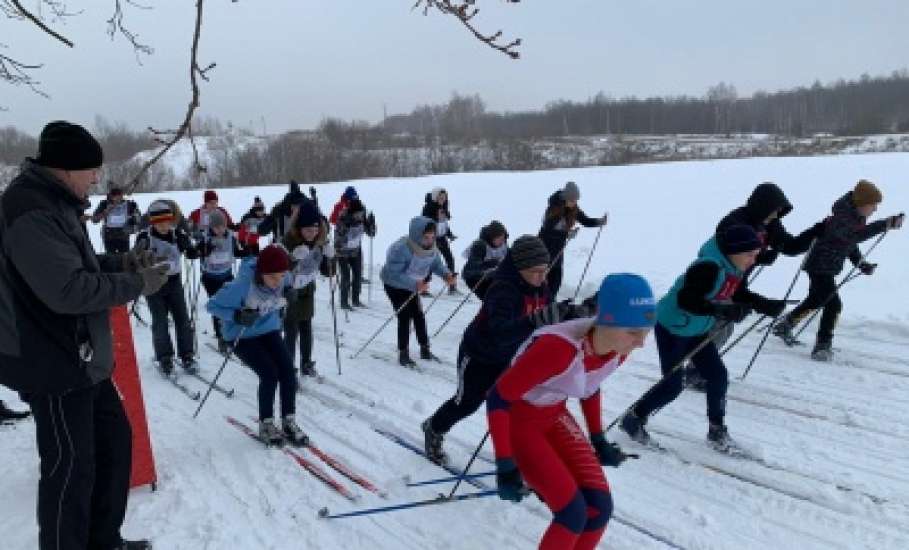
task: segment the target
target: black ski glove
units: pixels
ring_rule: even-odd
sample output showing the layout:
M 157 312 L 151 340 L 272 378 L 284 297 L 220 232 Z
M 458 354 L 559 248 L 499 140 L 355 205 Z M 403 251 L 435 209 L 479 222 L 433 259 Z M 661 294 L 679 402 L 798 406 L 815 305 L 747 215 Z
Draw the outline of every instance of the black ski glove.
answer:
M 513 459 L 507 458 L 496 460 L 496 482 L 498 495 L 501 500 L 509 500 L 516 503 L 520 502 L 529 492 L 524 483 L 523 478 Z
M 738 323 L 745 319 L 751 312 L 751 308 L 746 305 L 737 303 L 729 303 L 727 304 L 714 304 L 714 317 L 720 320 L 732 323 Z
M 900 214 L 893 216 L 888 217 L 886 220 L 887 224 L 886 226 L 888 230 L 895 229 L 900 229 L 904 222 L 905 217 L 905 213 L 900 213 Z
M 247 308 L 243 308 L 235 311 L 232 319 L 239 325 L 246 327 L 253 326 L 260 316 L 258 310 Z
M 592 445 L 601 464 L 606 466 L 617 467 L 628 457 L 616 443 L 611 443 L 607 441 L 603 433 L 592 435 L 590 439 Z
M 766 248 L 759 253 L 755 263 L 759 265 L 763 265 L 768 266 L 773 264 L 776 260 L 778 258 L 779 252 L 775 250 L 770 248 Z
M 857 266 L 857 267 L 862 274 L 870 276 L 874 273 L 878 264 L 876 263 L 870 263 L 865 261 L 861 261 Z
M 786 303 L 784 300 L 770 299 L 762 297 L 758 297 L 754 300 L 753 309 L 759 313 L 766 316 L 776 318 L 780 316 L 785 309 Z

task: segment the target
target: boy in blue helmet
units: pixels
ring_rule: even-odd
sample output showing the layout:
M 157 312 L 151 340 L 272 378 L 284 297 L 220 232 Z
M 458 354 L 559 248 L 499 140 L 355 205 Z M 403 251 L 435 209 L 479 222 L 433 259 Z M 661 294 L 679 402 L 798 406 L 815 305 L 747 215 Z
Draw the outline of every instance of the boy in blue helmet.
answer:
M 602 537 L 612 513 L 612 497 L 601 465 L 618 467 L 627 457 L 617 445 L 605 439 L 601 416 L 600 384 L 622 364 L 633 350 L 642 347 L 655 322 L 655 299 L 647 281 L 635 274 L 610 274 L 602 282 L 597 297 L 597 315 L 537 329 L 518 351 L 510 367 L 498 380 L 487 398 L 488 422 L 496 456 L 497 486 L 500 499 L 520 501 L 526 493 L 525 482 L 554 513 L 553 521 L 538 544 L 541 550 L 593 550 Z M 579 398 L 589 433 L 589 441 L 566 406 L 568 398 Z
M 713 339 L 727 325 L 740 322 L 753 310 L 770 317 L 777 317 L 785 307 L 785 301 L 765 298 L 749 290 L 744 284 L 744 275 L 754 264 L 763 244 L 759 236 L 750 225 L 734 225 L 715 235 L 703 245 L 697 258 L 676 281 L 668 293 L 658 303 L 655 335 L 664 379 L 659 382 L 628 410 L 621 423 L 621 429 L 638 443 L 649 444 L 650 438 L 644 427 L 649 416 L 673 401 L 683 391 L 683 368 L 675 368 L 683 358 L 707 339 L 712 340 L 691 357 L 691 362 L 706 381 L 707 414 L 709 421 L 708 440 L 715 449 L 726 452 L 734 449 L 734 443 L 729 437 L 724 421 L 728 373 Z

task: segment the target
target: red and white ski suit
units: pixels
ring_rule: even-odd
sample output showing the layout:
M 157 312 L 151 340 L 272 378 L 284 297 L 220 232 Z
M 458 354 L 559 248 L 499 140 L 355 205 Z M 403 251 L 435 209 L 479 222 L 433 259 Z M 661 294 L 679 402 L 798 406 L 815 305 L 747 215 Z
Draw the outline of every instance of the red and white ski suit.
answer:
M 602 536 L 612 512 L 610 489 L 601 465 L 588 439 L 566 407 L 567 398 L 579 398 L 590 434 L 602 433 L 599 384 L 626 359 L 613 353 L 602 356 L 595 355 L 588 335 L 594 319 L 585 318 L 545 327 L 536 331 L 518 351 L 510 367 L 499 379 L 487 398 L 488 421 L 497 459 L 511 458 L 515 461 L 525 481 L 541 498 L 555 515 L 540 542 L 540 550 L 589 550 L 595 548 Z

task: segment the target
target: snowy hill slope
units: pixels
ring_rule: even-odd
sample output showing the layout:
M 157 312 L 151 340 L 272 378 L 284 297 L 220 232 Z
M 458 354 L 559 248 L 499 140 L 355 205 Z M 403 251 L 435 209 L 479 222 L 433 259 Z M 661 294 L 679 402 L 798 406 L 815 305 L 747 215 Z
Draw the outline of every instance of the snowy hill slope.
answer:
M 771 338 L 746 382 L 735 381 L 761 339 L 754 333 L 727 355 L 731 378 L 727 420 L 732 434 L 764 458 L 760 463 L 716 455 L 702 444 L 706 428 L 703 395 L 687 392 L 650 421 L 652 432 L 672 453 L 642 452 L 641 459 L 607 471 L 617 511 L 600 548 L 706 549 L 781 548 L 909 548 L 909 398 L 909 305 L 903 285 L 909 276 L 909 234 L 899 231 L 887 237 L 871 258 L 882 263 L 874 276 L 853 282 L 843 290 L 844 311 L 835 346 L 840 349 L 832 365 L 811 362 L 805 348 L 787 349 Z M 307 382 L 297 401 L 302 425 L 320 446 L 383 487 L 390 495 L 384 500 L 336 476 L 362 496 L 356 505 L 344 500 L 280 452 L 264 450 L 224 421 L 225 414 L 247 421 L 255 412 L 255 376 L 234 362 L 226 368 L 222 384 L 237 389 L 233 400 L 214 393 L 198 421 L 190 419 L 195 406 L 153 370 L 150 331 L 136 323 L 136 343 L 160 482 L 156 494 L 144 489 L 133 492 L 124 534 L 151 536 L 159 549 L 227 548 L 514 549 L 534 547 L 550 516 L 544 505 L 532 500 L 516 506 L 493 498 L 362 518 L 320 521 L 315 512 L 323 506 L 339 511 L 430 497 L 449 485 L 407 488 L 404 475 L 415 481 L 443 476 L 447 473 L 376 433 L 374 427 L 387 428 L 417 440 L 420 422 L 456 390 L 454 360 L 462 329 L 479 307 L 472 299 L 432 344 L 446 364 L 424 364 L 422 372 L 409 371 L 383 359 L 394 353 L 394 330 L 388 327 L 356 361 L 349 357 L 392 313 L 380 286 L 374 287 L 370 309 L 339 317 L 343 374 L 336 372 L 327 281 L 319 281 L 314 354 L 326 383 Z M 769 179 L 782 185 L 796 209 L 783 221 L 795 233 L 827 214 L 831 203 L 863 176 L 879 183 L 884 193 L 883 215 L 909 207 L 909 154 L 679 163 L 525 173 L 494 173 L 353 182 L 378 219 L 374 281 L 388 244 L 401 235 L 431 186 L 445 186 L 451 194 L 456 256 L 467 247 L 481 225 L 494 218 L 504 221 L 512 236 L 536 232 L 547 195 L 571 178 L 581 186 L 581 206 L 592 216 L 608 208 L 611 220 L 601 239 L 582 296 L 608 271 L 638 271 L 649 277 L 657 293 L 665 292 L 724 213 L 742 202 L 756 183 Z M 0 428 L 0 461 L 11 466 L 0 479 L 0 529 L 5 535 L 3 548 L 35 548 L 34 508 L 37 467 L 32 424 L 13 428 Z M 603 385 L 605 420 L 613 419 L 660 375 L 653 339 Z M 445 442 L 455 464 L 463 465 L 487 427 L 480 412 L 451 431 Z M 596 233 L 587 229 L 568 246 L 564 294 L 571 297 Z M 259 193 L 268 204 L 280 200 L 285 187 L 220 190 L 222 201 L 237 219 Z M 782 296 L 798 264 L 796 259 L 782 259 L 759 277 L 755 289 L 772 296 Z M 443 297 L 427 315 L 431 334 L 458 304 Z M 329 208 L 346 184 L 318 186 L 323 209 Z M 202 371 L 211 376 L 221 363 L 217 354 L 201 346 Z M 201 201 L 201 192 L 171 193 L 188 211 Z M 202 313 L 199 342 L 212 342 L 210 322 Z M 474 471 L 490 470 L 491 447 L 487 444 Z M 808 283 L 802 275 L 793 296 L 804 296 Z M 158 195 L 137 197 L 143 207 Z M 611 433 L 619 443 L 634 449 L 624 437 Z

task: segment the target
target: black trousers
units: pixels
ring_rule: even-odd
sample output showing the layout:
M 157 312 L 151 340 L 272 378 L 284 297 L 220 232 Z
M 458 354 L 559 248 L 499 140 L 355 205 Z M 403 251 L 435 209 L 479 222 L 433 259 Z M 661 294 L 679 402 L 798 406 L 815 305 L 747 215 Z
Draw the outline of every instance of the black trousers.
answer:
M 419 295 L 415 296 L 407 303 L 413 292 L 384 285 L 385 290 L 396 312 L 406 301 L 407 305 L 397 314 L 398 319 L 397 330 L 397 342 L 399 350 L 407 350 L 409 346 L 410 326 L 412 320 L 418 341 L 421 347 L 430 345 L 424 316 Z
M 363 266 L 361 253 L 357 252 L 354 256 L 346 257 L 339 257 L 338 262 L 340 278 L 340 300 L 342 305 L 346 306 L 350 304 L 351 298 L 354 303 L 359 303 L 362 283 L 362 272 Z
M 296 350 L 298 337 L 300 342 L 300 367 L 302 368 L 311 361 L 313 345 L 312 319 L 300 320 L 293 320 L 288 317 L 285 320 L 283 325 L 284 331 L 284 341 L 292 362 Z
M 179 355 L 183 358 L 194 355 L 192 330 L 190 323 L 180 274 L 170 275 L 168 280 L 160 290 L 154 294 L 147 296 L 147 303 L 152 316 L 152 323 L 153 343 L 156 359 L 160 361 L 173 358 L 174 350 L 170 335 L 168 323 L 168 315 L 173 317 Z
M 488 393 L 499 377 L 507 369 L 508 364 L 494 364 L 481 362 L 465 354 L 462 347 L 458 354 L 458 388 L 456 394 L 442 405 L 430 418 L 430 425 L 435 433 L 443 434 L 448 432 L 456 423 L 476 412 L 486 399 Z
M 201 276 L 201 283 L 205 289 L 209 298 L 213 296 L 228 282 L 232 281 L 235 276 L 229 271 L 224 274 L 215 274 L 203 273 Z M 221 320 L 217 317 L 212 315 L 212 321 L 216 337 L 221 341 Z
M 120 530 L 126 511 L 131 468 L 132 432 L 118 393 L 109 379 L 92 387 L 74 391 L 61 396 L 31 395 L 28 399 L 35 420 L 40 466 L 38 497 L 39 546 L 41 550 L 59 550 L 112 549 L 121 542 Z
M 102 239 L 104 247 L 106 253 L 110 254 L 121 253 L 126 253 L 130 247 L 130 242 L 129 233 L 123 230 L 102 230 Z
M 683 390 L 683 369 L 676 370 L 672 375 L 667 375 L 685 356 L 702 342 L 706 334 L 690 337 L 674 335 L 658 323 L 655 328 L 655 334 L 661 366 L 664 378 L 657 383 L 650 392 L 633 406 L 633 411 L 639 418 L 645 418 L 675 400 Z M 728 387 L 728 373 L 714 343 L 709 343 L 693 356 L 691 361 L 697 371 L 706 381 L 707 416 L 712 424 L 724 424 L 726 394 Z
M 258 397 L 259 419 L 274 418 L 274 401 L 276 390 L 280 389 L 280 408 L 282 417 L 291 414 L 295 414 L 296 387 L 297 382 L 292 361 L 279 331 L 275 330 L 256 337 L 240 339 L 235 350 L 237 357 L 252 369 L 259 376 Z
M 833 334 L 839 315 L 842 310 L 842 302 L 838 294 L 833 274 L 823 274 L 809 273 L 809 291 L 807 297 L 794 309 L 788 315 L 790 322 L 795 325 L 818 308 L 823 307 L 820 323 L 816 339 L 818 343 L 830 344 L 833 339 Z

